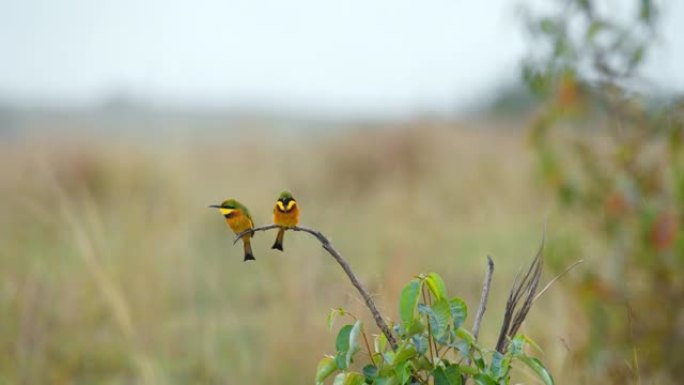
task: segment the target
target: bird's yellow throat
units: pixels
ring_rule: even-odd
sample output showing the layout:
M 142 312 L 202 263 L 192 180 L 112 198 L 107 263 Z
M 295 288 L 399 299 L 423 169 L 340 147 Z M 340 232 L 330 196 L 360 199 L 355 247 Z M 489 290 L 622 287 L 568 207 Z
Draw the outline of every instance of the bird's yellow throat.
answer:
M 284 205 L 282 201 L 277 201 L 277 205 L 280 210 L 284 212 L 287 212 L 291 210 L 296 203 L 294 200 L 290 200 L 287 205 L 287 206 Z
M 219 208 L 220 213 L 225 216 L 225 215 L 229 215 L 237 210 L 233 209 L 223 208 Z

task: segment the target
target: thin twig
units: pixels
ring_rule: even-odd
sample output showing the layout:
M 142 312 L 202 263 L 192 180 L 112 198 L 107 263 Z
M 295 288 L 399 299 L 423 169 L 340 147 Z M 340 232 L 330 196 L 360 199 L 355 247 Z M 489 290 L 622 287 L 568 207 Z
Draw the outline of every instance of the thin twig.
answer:
M 377 365 L 374 359 L 372 350 L 371 350 L 369 342 L 365 331 L 362 324 L 361 329 L 361 333 L 367 350 L 371 361 L 373 365 L 377 367 Z
M 326 237 L 319 231 L 309 228 L 301 226 L 287 228 L 293 231 L 302 231 L 310 234 L 317 238 L 324 248 L 337 262 L 343 269 L 354 286 L 364 299 L 367 306 L 371 312 L 378 328 L 383 332 L 393 350 L 397 350 L 398 346 L 396 341 L 390 329 L 384 320 L 371 296 L 355 275 L 346 259 L 337 251 Z M 266 231 L 280 227 L 276 225 L 268 225 L 250 229 L 236 235 L 235 243 L 244 236 L 259 231 Z
M 438 359 L 442 359 L 447 354 L 451 348 L 450 346 L 447 346 L 446 349 L 443 350 L 438 357 Z
M 543 289 L 535 296 L 532 302 L 534 303 L 538 298 L 542 296 L 547 289 L 560 278 L 571 270 L 578 265 L 584 262 L 584 260 L 580 259 L 569 266 L 562 272 L 555 277 L 547 283 Z
M 483 283 L 479 305 L 476 314 L 473 326 L 473 336 L 475 341 L 477 341 L 481 324 L 486 308 L 490 286 L 494 269 L 494 263 L 491 256 L 487 255 L 487 269 Z M 470 358 L 466 357 L 464 362 L 466 366 L 470 366 Z M 462 383 L 466 383 L 467 376 L 462 374 Z
M 433 304 L 433 300 L 431 292 L 429 290 L 425 290 L 427 291 L 428 304 L 432 309 Z M 438 349 L 437 342 L 431 334 L 431 338 L 433 342 L 435 353 L 437 356 L 438 354 Z M 425 289 L 425 286 L 422 287 Z
M 490 286 L 494 269 L 494 263 L 491 257 L 487 255 L 487 269 L 481 293 L 480 302 L 477 310 L 476 315 L 473 326 L 473 336 L 476 342 L 477 341 L 483 316 L 486 310 L 487 303 Z
M 425 316 L 428 332 L 428 344 L 430 356 L 430 362 L 434 364 L 434 360 L 433 343 L 432 339 L 433 340 L 431 328 L 431 325 L 429 321 L 429 317 L 427 313 L 426 312 Z M 425 286 L 422 286 L 422 292 L 423 302 L 425 305 L 429 305 L 427 299 Z

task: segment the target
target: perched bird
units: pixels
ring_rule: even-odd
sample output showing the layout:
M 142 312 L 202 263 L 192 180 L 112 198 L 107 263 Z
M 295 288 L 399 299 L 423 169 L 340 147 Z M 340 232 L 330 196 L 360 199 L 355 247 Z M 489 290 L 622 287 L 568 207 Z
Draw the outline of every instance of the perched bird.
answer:
M 220 213 L 225 217 L 225 221 L 235 234 L 238 234 L 254 227 L 254 225 L 249 211 L 246 206 L 233 199 L 227 199 L 219 205 L 210 205 L 209 207 L 219 209 Z M 253 233 L 241 237 L 244 245 L 244 261 L 255 260 L 251 247 L 250 238 L 253 237 Z
M 280 195 L 276 203 L 273 213 L 274 213 L 273 222 L 280 227 L 275 242 L 272 247 L 272 249 L 277 249 L 283 251 L 283 241 L 285 230 L 295 226 L 298 224 L 299 216 L 299 208 L 297 203 L 290 192 L 284 190 Z

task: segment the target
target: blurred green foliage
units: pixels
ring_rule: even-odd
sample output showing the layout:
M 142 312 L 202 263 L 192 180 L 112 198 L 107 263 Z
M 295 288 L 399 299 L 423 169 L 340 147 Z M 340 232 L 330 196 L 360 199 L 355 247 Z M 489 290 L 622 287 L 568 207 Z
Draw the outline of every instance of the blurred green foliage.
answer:
M 684 201 L 684 161 L 682 153 L 684 134 L 684 99 L 675 97 L 656 101 L 649 93 L 649 85 L 638 73 L 655 40 L 660 8 L 650 0 L 631 0 L 631 15 L 621 15 L 615 10 L 602 8 L 603 2 L 587 0 L 557 1 L 554 14 L 539 16 L 525 15 L 534 41 L 534 50 L 524 64 L 522 76 L 531 89 L 544 102 L 531 128 L 530 138 L 536 152 L 543 177 L 565 209 L 581 215 L 586 226 L 602 238 L 610 251 L 580 278 L 567 281 L 586 312 L 590 327 L 586 346 L 575 354 L 578 360 L 587 360 L 596 374 L 622 384 L 631 379 L 680 378 L 684 373 L 684 335 L 681 331 L 684 303 L 684 239 L 682 225 Z M 575 246 L 558 255 L 554 265 L 559 270 L 577 255 Z

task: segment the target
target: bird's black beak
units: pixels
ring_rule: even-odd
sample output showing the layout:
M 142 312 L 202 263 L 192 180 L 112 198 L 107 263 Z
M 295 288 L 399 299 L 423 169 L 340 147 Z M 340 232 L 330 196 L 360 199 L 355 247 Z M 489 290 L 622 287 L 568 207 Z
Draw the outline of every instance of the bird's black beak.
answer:
M 207 207 L 212 208 L 219 208 L 222 206 L 218 205 L 210 205 Z

